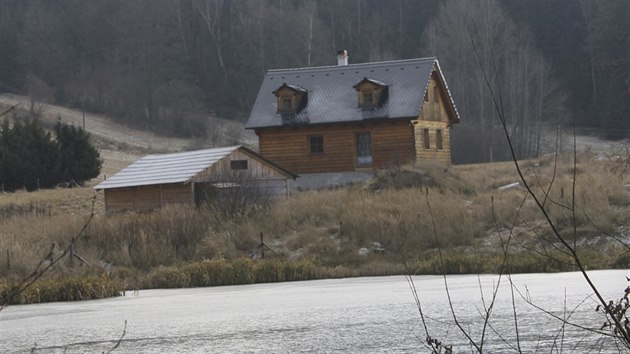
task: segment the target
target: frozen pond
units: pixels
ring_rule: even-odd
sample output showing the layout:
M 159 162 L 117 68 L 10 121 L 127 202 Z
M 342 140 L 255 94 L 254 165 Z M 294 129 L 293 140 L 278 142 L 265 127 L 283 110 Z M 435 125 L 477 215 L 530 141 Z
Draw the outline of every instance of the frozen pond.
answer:
M 125 319 L 128 323 L 124 338 L 116 353 L 232 352 L 294 353 L 299 352 L 428 352 L 423 343 L 426 334 L 408 284 L 403 276 L 360 278 L 170 290 L 142 290 L 136 295 L 94 301 L 12 306 L 0 312 L 0 352 L 30 352 L 33 347 L 39 352 L 101 352 L 109 350 L 122 334 Z M 590 328 L 600 328 L 604 320 L 594 309 L 596 304 L 585 282 L 578 273 L 513 275 L 512 279 L 515 285 L 534 302 L 548 311 Z M 516 303 L 521 349 L 526 352 L 550 352 L 554 345 L 558 352 L 587 352 L 604 345 L 603 353 L 619 351 L 600 335 L 566 326 L 535 308 L 516 295 Z M 416 276 L 414 280 L 420 296 L 430 335 L 456 347 L 454 352 L 471 351 L 454 325 L 446 297 L 443 278 L 438 276 Z M 448 276 L 450 292 L 461 323 L 479 340 L 483 321 L 479 313 L 482 309 L 480 283 L 487 304 L 498 278 L 491 275 Z M 507 278 L 503 278 L 486 337 L 484 352 L 513 352 L 515 337 L 512 301 Z M 627 284 L 625 276 L 630 274 L 625 269 L 589 272 L 606 299 L 620 298 Z

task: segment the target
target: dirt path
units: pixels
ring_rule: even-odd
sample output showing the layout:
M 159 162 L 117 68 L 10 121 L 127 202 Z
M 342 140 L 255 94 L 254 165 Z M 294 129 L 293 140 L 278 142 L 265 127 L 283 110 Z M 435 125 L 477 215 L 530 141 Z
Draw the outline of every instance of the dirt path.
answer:
M 586 153 L 605 156 L 618 154 L 624 151 L 624 147 L 630 144 L 630 138 L 619 140 L 608 140 L 602 139 L 596 136 L 584 135 L 576 135 L 575 140 L 575 148 L 580 153 Z M 558 147 L 561 152 L 568 152 L 572 151 L 574 142 L 572 133 L 567 128 L 562 134 L 562 139 L 557 142 L 557 132 L 553 129 L 543 130 L 541 137 L 541 146 L 543 154 L 554 154 L 558 142 Z

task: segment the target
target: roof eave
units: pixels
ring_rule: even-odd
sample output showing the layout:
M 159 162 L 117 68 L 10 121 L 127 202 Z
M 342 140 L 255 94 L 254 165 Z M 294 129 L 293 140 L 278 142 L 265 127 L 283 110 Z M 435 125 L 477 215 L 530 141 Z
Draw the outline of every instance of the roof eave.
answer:
M 347 124 L 362 124 L 376 122 L 380 123 L 385 122 L 408 120 L 418 119 L 418 115 L 414 116 L 394 117 L 373 118 L 361 120 L 345 121 L 326 122 L 316 123 L 292 124 L 293 125 L 270 125 L 266 126 L 246 127 L 246 129 L 266 129 L 289 128 L 302 127 L 325 126 Z

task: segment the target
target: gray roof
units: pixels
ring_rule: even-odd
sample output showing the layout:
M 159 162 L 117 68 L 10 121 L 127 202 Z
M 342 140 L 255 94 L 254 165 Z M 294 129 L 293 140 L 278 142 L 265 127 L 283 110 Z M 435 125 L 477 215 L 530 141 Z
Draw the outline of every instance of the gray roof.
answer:
M 215 163 L 241 147 L 241 146 L 225 147 L 185 152 L 154 155 L 148 155 L 143 157 L 106 180 L 94 187 L 94 189 L 104 189 L 174 183 L 181 183 L 188 182 L 199 173 L 210 167 Z
M 270 70 L 266 74 L 245 128 L 258 128 L 308 124 L 320 124 L 359 121 L 374 119 L 393 119 L 418 117 L 434 64 L 441 74 L 436 57 L 427 58 L 356 64 L 344 66 L 333 66 Z M 296 85 L 308 91 L 308 105 L 296 114 L 277 114 L 277 100 L 272 92 L 284 84 Z M 370 109 L 362 109 L 358 107 L 356 90 L 352 87 L 365 78 L 388 85 L 389 97 L 383 105 Z M 451 103 L 458 122 L 459 118 L 451 97 Z M 446 84 L 442 75 L 441 80 Z

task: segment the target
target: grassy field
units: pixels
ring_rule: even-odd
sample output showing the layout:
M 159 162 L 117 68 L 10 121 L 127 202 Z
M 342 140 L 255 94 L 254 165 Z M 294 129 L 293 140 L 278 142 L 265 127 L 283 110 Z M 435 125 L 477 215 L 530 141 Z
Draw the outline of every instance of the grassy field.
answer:
M 62 260 L 46 274 L 46 284 L 33 289 L 48 289 L 46 295 L 26 293 L 19 302 L 90 298 L 112 294 L 113 290 L 159 287 L 197 286 L 337 277 L 411 273 L 422 274 L 498 272 L 502 259 L 502 246 L 511 234 L 508 265 L 513 272 L 573 271 L 573 264 L 557 245 L 539 212 L 522 187 L 500 188 L 519 181 L 511 162 L 445 168 L 436 166 L 403 167 L 382 171 L 370 182 L 330 190 L 297 192 L 267 209 L 256 209 L 246 216 L 237 218 L 222 217 L 214 208 L 173 207 L 151 213 L 104 216 L 102 194 L 88 188 L 46 190 L 30 193 L 21 192 L 0 194 L 0 288 L 6 289 L 28 275 L 51 249 L 58 256 L 89 219 L 93 202 L 96 215 L 76 242 L 75 251 L 85 262 Z M 575 243 L 588 268 L 628 267 L 627 249 L 614 239 L 630 239 L 623 227 L 630 221 L 630 195 L 627 189 L 630 178 L 617 170 L 619 161 L 580 155 L 576 171 L 575 202 L 572 196 L 573 169 L 569 156 L 522 162 L 526 176 L 541 199 L 548 195 L 545 207 L 563 235 Z M 261 232 L 268 247 L 265 261 L 255 260 Z M 77 296 L 60 297 L 65 287 Z M 442 264 L 438 258 L 439 248 L 445 257 Z M 575 215 L 568 209 L 574 201 Z

